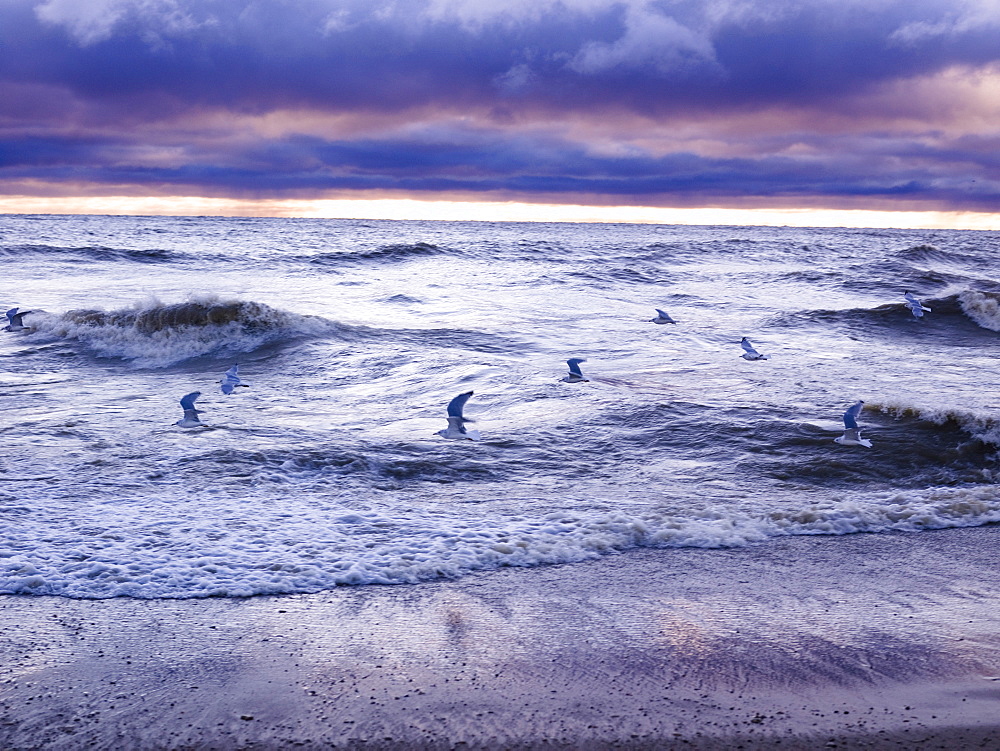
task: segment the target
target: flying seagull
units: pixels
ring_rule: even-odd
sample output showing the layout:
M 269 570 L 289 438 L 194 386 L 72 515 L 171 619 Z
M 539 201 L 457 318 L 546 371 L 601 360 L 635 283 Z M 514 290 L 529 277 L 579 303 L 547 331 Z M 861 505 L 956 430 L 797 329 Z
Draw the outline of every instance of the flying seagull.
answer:
M 566 361 L 569 368 L 569 374 L 560 380 L 570 383 L 583 382 L 590 381 L 584 377 L 579 365 L 587 360 L 580 358 L 572 358 Z
M 473 390 L 458 395 L 451 400 L 447 407 L 448 428 L 436 432 L 436 434 L 448 439 L 468 439 L 476 441 L 480 440 L 479 431 L 466 429 L 464 423 L 474 421 L 463 416 L 463 409 L 469 398 L 474 394 Z
M 22 320 L 24 316 L 32 312 L 30 311 L 18 312 L 18 308 L 16 307 L 7 311 L 5 315 L 8 320 L 9 324 L 2 329 L 5 331 L 21 331 L 27 329 Z
M 236 387 L 241 387 L 248 388 L 250 385 L 242 383 L 238 375 L 238 363 L 225 372 L 221 384 L 221 392 L 227 395 L 232 394 Z
M 866 439 L 861 438 L 860 433 L 861 429 L 858 424 L 857 419 L 863 409 L 864 402 L 860 400 L 847 409 L 843 416 L 845 427 L 845 431 L 843 435 L 833 440 L 842 445 L 860 445 L 868 448 L 872 447 L 871 441 Z
M 769 359 L 769 356 L 760 354 L 752 345 L 746 337 L 743 337 L 740 343 L 744 353 L 740 356 L 749 361 L 762 360 Z
M 661 324 L 671 323 L 672 324 L 676 324 L 676 321 L 671 318 L 669 314 L 668 314 L 662 310 L 654 308 L 658 315 L 654 318 L 649 320 L 654 323 Z
M 204 425 L 198 417 L 200 410 L 196 409 L 194 405 L 201 392 L 196 391 L 188 394 L 180 399 L 180 403 L 184 411 L 184 417 L 175 423 L 176 425 L 187 428 L 192 428 Z
M 910 291 L 904 291 L 904 298 L 907 300 L 906 305 L 910 310 L 915 318 L 922 318 L 925 312 L 931 312 L 931 309 L 923 306 L 917 298 Z

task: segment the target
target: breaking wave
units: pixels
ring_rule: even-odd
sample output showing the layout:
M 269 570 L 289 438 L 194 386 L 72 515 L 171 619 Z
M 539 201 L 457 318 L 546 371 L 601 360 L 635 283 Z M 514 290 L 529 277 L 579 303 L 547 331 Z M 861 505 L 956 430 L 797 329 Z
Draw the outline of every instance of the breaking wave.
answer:
M 58 316 L 36 313 L 29 321 L 37 333 L 80 342 L 99 357 L 125 359 L 139 367 L 152 368 L 166 367 L 191 358 L 212 354 L 227 354 L 251 351 L 273 342 L 306 337 L 327 336 L 346 333 L 348 328 L 322 318 L 295 314 L 252 301 L 222 301 L 212 295 L 175 304 L 164 304 L 155 300 L 142 303 L 132 308 L 113 311 L 91 310 L 72 310 Z
M 689 515 L 610 513 L 584 515 L 561 510 L 537 518 L 485 519 L 446 518 L 414 510 L 405 518 L 373 511 L 325 508 L 321 512 L 292 514 L 261 509 L 238 530 L 223 516 L 206 516 L 179 524 L 174 510 L 158 521 L 125 518 L 116 523 L 129 526 L 125 535 L 107 521 L 70 545 L 35 545 L 30 535 L 10 528 L 2 542 L 13 552 L 0 562 L 0 593 L 62 596 L 87 599 L 116 597 L 161 598 L 237 597 L 316 592 L 344 585 L 401 584 L 462 576 L 475 571 L 572 563 L 638 548 L 722 548 L 742 546 L 791 535 L 841 535 L 866 532 L 909 531 L 977 526 L 1000 522 L 1000 493 L 992 486 L 893 493 L 873 500 L 809 506 L 757 514 L 712 509 Z
M 941 427 L 951 426 L 972 438 L 994 448 L 1000 448 L 1000 415 L 981 413 L 966 408 L 946 405 L 930 406 L 917 406 L 898 400 L 884 400 L 871 406 L 898 418 L 912 418 Z

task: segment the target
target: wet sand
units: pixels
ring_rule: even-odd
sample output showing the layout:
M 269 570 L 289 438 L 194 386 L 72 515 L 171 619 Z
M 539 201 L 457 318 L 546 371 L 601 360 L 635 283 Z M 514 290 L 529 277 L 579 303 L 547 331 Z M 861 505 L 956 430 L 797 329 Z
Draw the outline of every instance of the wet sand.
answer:
M 0 749 L 283 749 L 287 748 L 434 749 L 454 748 L 641 749 L 1000 748 L 1000 525 L 980 528 L 919 533 L 790 538 L 732 550 L 639 550 L 577 565 L 489 572 L 463 579 L 412 586 L 343 588 L 313 595 L 240 599 L 79 601 L 47 597 L 0 596 Z

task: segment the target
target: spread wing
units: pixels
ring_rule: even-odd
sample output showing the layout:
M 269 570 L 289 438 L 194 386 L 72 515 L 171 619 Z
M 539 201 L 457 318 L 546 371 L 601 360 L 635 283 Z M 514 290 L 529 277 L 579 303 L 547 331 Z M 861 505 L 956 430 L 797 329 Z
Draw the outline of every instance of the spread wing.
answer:
M 449 418 L 449 424 L 452 418 L 459 418 L 460 421 L 467 421 L 463 416 L 463 410 L 466 403 L 473 394 L 473 390 L 458 395 L 451 400 L 447 407 L 447 414 Z
M 843 416 L 845 428 L 850 429 L 856 429 L 859 427 L 857 419 L 863 409 L 864 401 L 858 401 L 845 412 Z
M 195 402 L 202 392 L 191 392 L 180 399 L 180 403 L 185 412 L 189 410 L 198 411 L 195 407 Z

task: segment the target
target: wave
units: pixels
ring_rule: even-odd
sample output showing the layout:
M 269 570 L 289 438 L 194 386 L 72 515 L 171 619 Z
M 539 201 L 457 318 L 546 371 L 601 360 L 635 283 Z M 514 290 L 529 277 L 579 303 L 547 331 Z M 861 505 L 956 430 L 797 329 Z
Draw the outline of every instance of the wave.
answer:
M 571 272 L 566 278 L 577 280 L 590 286 L 605 287 L 610 283 L 628 285 L 653 285 L 662 284 L 669 278 L 670 274 L 658 268 L 633 261 L 627 265 L 615 266 L 607 263 L 600 265 L 595 265 L 589 269 Z
M 779 326 L 800 323 L 837 324 L 862 330 L 867 333 L 880 328 L 895 334 L 902 330 L 911 331 L 915 323 L 924 329 L 946 333 L 963 329 L 967 332 L 982 330 L 1000 332 L 1000 292 L 969 290 L 941 297 L 920 297 L 922 304 L 932 310 L 918 321 L 912 316 L 904 301 L 889 303 L 872 308 L 853 308 L 838 310 L 811 310 L 775 316 L 770 319 L 770 325 Z
M 486 482 L 506 479 L 501 466 L 494 467 L 470 457 L 457 457 L 446 452 L 430 453 L 423 447 L 417 448 L 402 446 L 389 450 L 381 445 L 351 450 L 340 448 L 250 451 L 228 448 L 184 458 L 182 474 L 192 474 L 192 483 L 199 477 L 211 477 L 221 465 L 241 465 L 266 482 L 287 483 L 294 482 L 317 483 L 333 480 L 341 485 L 352 479 L 359 480 L 362 488 L 393 490 L 417 483 L 441 484 Z
M 400 262 L 416 258 L 428 257 L 449 252 L 430 243 L 418 242 L 410 244 L 396 244 L 383 246 L 373 249 L 353 251 L 327 252 L 305 256 L 300 256 L 298 260 L 307 262 L 313 265 L 324 266 L 341 266 L 354 263 L 375 262 Z
M 154 263 L 170 263 L 184 260 L 187 256 L 180 252 L 163 249 L 133 249 L 98 246 L 67 247 L 44 245 L 16 245 L 0 247 L 0 258 L 18 259 L 33 256 L 41 256 L 78 263 L 94 262 L 92 263 L 124 261 L 149 264 Z
M 175 304 L 164 304 L 156 300 L 147 301 L 129 309 L 112 311 L 92 310 L 72 310 L 58 316 L 35 312 L 29 322 L 36 333 L 62 339 L 78 341 L 100 357 L 125 359 L 139 367 L 162 368 L 199 356 L 248 352 L 270 343 L 308 337 L 344 335 L 349 328 L 315 316 L 304 316 L 280 310 L 253 301 L 223 301 L 214 296 L 206 296 Z
M 895 252 L 892 257 L 910 264 L 928 266 L 958 266 L 964 269 L 970 266 L 976 267 L 982 264 L 983 258 L 951 250 L 944 250 L 930 244 L 920 244 Z
M 630 469 L 651 451 L 694 463 L 684 473 L 698 485 L 715 481 L 745 482 L 748 477 L 779 481 L 779 487 L 805 489 L 912 488 L 995 483 L 1000 471 L 1000 415 L 994 410 L 971 411 L 954 408 L 926 408 L 902 401 L 880 401 L 866 395 L 866 409 L 861 423 L 875 447 L 860 459 L 858 453 L 843 450 L 833 442 L 843 431 L 840 406 L 818 421 L 795 410 L 776 416 L 771 410 L 725 409 L 678 403 L 648 407 L 614 415 L 629 429 L 617 432 L 613 447 L 603 448 L 585 435 L 572 437 L 579 457 L 593 456 L 627 469 L 626 476 L 644 476 Z M 607 436 L 607 425 L 591 432 Z M 593 466 L 584 459 L 579 466 Z
M 878 402 L 870 402 L 869 407 L 901 419 L 912 419 L 939 427 L 952 428 L 965 434 L 972 439 L 994 448 L 1000 448 L 1000 415 L 992 413 L 980 413 L 967 408 L 950 405 L 921 406 L 891 399 Z
M 0 560 L 0 593 L 96 599 L 124 596 L 146 598 L 238 597 L 317 592 L 345 585 L 408 584 L 500 568 L 568 564 L 639 548 L 732 548 L 795 535 L 838 535 L 980 526 L 1000 522 L 1000 490 L 992 486 L 893 493 L 866 501 L 808 505 L 756 514 L 714 509 L 687 515 L 619 512 L 582 514 L 559 510 L 536 518 L 489 519 L 443 518 L 415 509 L 406 516 L 325 506 L 313 515 L 264 509 L 235 525 L 219 515 L 180 522 L 166 509 L 164 518 L 123 520 L 127 533 L 108 527 L 75 529 L 71 544 L 40 544 L 14 528 L 3 534 L 5 547 L 14 552 Z

